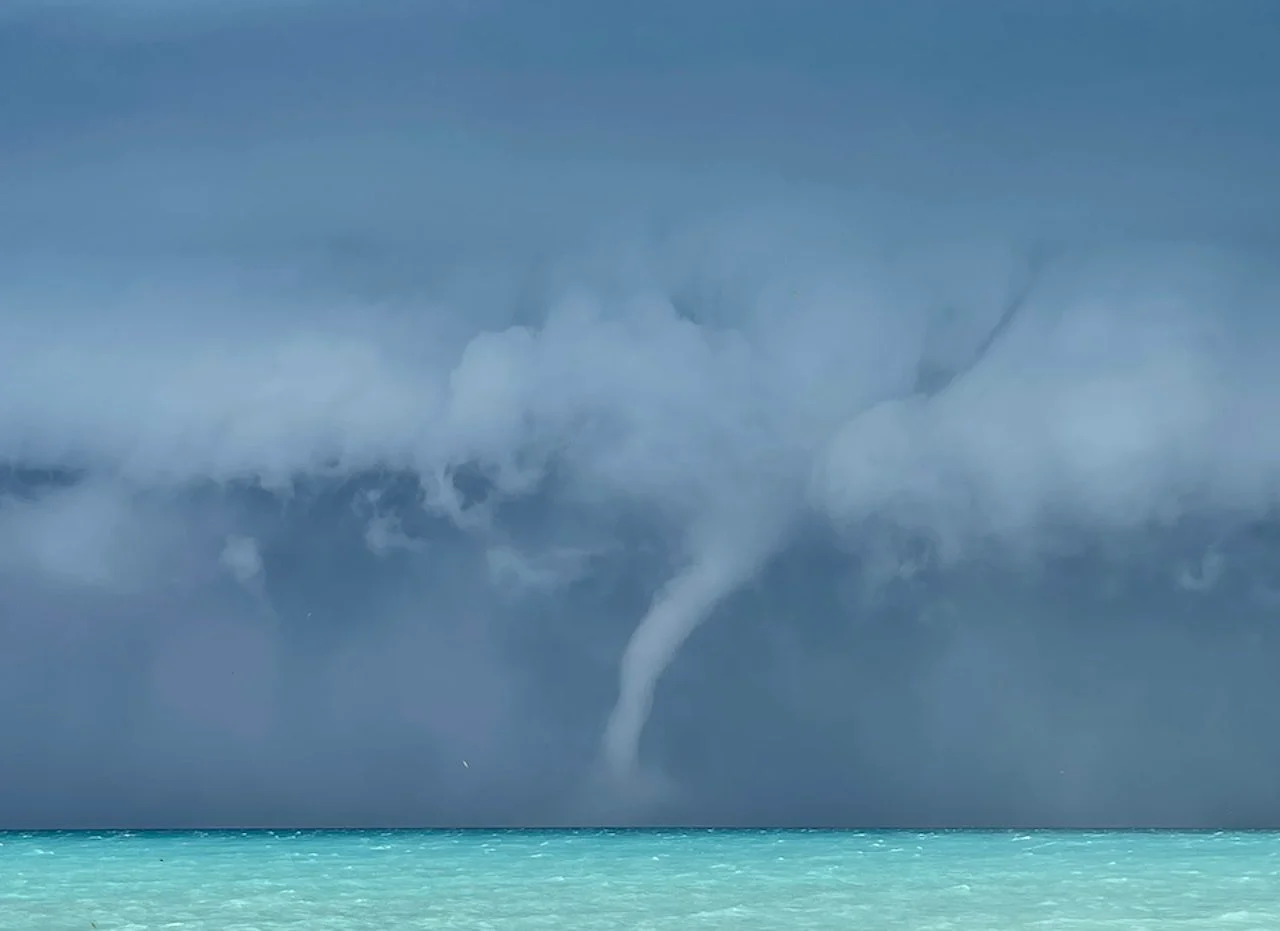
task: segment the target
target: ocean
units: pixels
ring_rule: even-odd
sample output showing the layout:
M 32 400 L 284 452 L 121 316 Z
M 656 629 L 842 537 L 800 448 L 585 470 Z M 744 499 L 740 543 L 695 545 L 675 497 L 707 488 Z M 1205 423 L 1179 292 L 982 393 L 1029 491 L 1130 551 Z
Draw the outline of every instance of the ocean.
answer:
M 967 931 L 1006 929 L 1267 929 L 1280 929 L 1280 834 L 1250 833 L 703 831 L 583 831 L 206 832 L 170 833 L 0 833 L 0 927 L 5 931 L 212 929 L 219 931 L 457 929 L 891 929 Z

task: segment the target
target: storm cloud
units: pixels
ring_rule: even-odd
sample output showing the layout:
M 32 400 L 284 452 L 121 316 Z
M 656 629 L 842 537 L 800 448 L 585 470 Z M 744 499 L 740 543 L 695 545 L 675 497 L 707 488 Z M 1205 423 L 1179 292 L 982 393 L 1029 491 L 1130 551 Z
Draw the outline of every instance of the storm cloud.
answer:
M 552 823 L 1278 825 L 1280 746 L 1275 741 L 1280 475 L 1280 67 L 1270 49 L 1280 17 L 1273 3 L 977 2 L 440 2 L 85 3 L 23 0 L 0 12 L 0 764 L 0 826 L 548 824 Z

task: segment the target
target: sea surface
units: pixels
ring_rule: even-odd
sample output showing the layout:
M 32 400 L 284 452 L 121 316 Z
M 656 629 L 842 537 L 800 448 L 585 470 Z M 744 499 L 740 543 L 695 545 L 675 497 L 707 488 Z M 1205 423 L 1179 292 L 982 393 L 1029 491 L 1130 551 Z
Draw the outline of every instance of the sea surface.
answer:
M 701 929 L 982 929 L 1280 929 L 1280 833 L 1045 833 L 768 831 L 0 833 L 0 928 L 9 931 L 201 929 L 272 931 L 276 929 Z

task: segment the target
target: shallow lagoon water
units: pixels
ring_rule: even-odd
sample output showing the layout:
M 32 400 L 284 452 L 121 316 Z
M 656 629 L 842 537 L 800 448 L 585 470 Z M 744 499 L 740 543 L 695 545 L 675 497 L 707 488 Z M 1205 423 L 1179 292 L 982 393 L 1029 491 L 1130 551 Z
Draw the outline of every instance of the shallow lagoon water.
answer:
M 585 831 L 407 832 L 12 833 L 0 835 L 0 925 L 7 931 L 202 929 L 273 931 L 277 929 L 693 929 L 1015 929 L 1280 929 L 1280 833 L 1183 833 L 723 831 Z

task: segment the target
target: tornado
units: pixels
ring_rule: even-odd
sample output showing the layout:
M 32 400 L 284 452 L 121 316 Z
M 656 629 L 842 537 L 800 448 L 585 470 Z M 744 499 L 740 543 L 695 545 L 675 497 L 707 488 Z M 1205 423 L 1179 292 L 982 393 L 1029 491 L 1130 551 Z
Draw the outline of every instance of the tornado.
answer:
M 743 505 L 741 497 L 731 518 L 723 509 L 702 527 L 713 532 L 701 535 L 693 547 L 693 557 L 659 592 L 629 640 L 620 665 L 618 698 L 605 729 L 601 750 L 604 771 L 615 787 L 633 785 L 639 780 L 639 746 L 649 718 L 657 683 L 689 637 L 722 601 L 747 581 L 781 546 L 786 536 L 779 511 L 758 505 L 770 496 L 758 495 L 753 505 Z M 1044 263 L 1044 253 L 1038 249 L 1029 263 L 1029 273 L 1002 308 L 995 323 L 965 362 L 949 367 L 927 366 L 923 357 L 910 395 L 929 401 L 979 365 L 1006 334 L 1023 311 Z M 787 501 L 785 494 L 773 504 Z
M 713 539 L 695 548 L 692 558 L 659 592 L 633 634 L 623 654 L 619 675 L 619 695 L 605 729 L 601 750 L 604 769 L 615 785 L 634 784 L 638 771 L 640 742 L 651 711 L 656 684 L 686 641 L 719 604 L 755 573 L 758 566 L 776 549 L 776 535 L 757 535 L 751 540 L 734 542 L 728 528 L 721 527 Z

